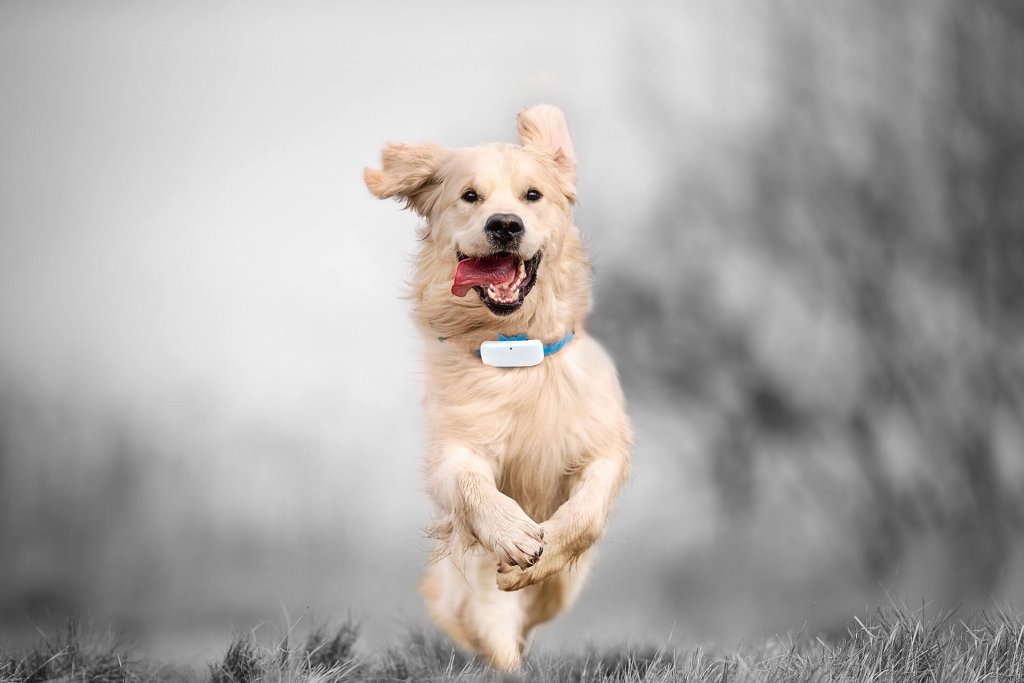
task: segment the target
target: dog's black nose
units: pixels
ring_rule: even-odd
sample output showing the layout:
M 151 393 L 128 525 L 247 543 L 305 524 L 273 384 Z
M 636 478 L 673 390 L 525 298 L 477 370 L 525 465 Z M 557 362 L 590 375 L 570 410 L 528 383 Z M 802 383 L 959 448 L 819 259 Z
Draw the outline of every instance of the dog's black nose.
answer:
M 494 214 L 488 218 L 484 228 L 485 233 L 493 243 L 504 246 L 510 245 L 524 233 L 525 227 L 520 217 L 514 214 Z

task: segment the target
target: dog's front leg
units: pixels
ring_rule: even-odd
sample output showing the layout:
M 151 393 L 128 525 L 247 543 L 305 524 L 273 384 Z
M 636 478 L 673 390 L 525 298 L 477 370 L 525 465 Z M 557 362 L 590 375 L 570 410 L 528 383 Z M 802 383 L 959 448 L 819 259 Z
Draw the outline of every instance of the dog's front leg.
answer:
M 498 563 L 497 586 L 504 591 L 513 591 L 541 581 L 561 571 L 593 545 L 601 536 L 629 467 L 628 446 L 612 455 L 594 458 L 581 470 L 568 500 L 559 507 L 551 518 L 543 523 L 546 542 L 545 553 L 533 567 L 514 566 L 510 563 Z
M 497 489 L 492 462 L 463 446 L 449 445 L 442 448 L 437 456 L 431 459 L 428 477 L 433 497 L 450 519 L 449 543 L 464 547 L 476 542 L 496 555 L 499 562 L 507 566 L 530 567 L 536 563 L 544 551 L 544 530 L 524 512 L 517 502 Z

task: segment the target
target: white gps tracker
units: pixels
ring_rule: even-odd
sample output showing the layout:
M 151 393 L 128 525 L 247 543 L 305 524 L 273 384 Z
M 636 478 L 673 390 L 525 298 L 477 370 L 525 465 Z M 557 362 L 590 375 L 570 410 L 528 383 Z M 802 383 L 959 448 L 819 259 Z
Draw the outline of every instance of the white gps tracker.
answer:
M 489 341 L 483 342 L 480 347 L 480 356 L 483 363 L 490 366 L 510 368 L 535 366 L 543 362 L 545 356 L 543 343 L 538 339 L 528 339 L 526 340 Z

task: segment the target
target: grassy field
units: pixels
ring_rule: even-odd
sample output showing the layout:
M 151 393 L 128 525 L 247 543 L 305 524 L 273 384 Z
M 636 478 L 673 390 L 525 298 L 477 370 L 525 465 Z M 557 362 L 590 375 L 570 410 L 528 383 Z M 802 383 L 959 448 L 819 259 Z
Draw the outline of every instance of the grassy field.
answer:
M 826 638 L 803 633 L 732 651 L 709 650 L 699 646 L 688 649 L 645 648 L 573 653 L 534 652 L 521 673 L 514 675 L 495 674 L 480 662 L 453 650 L 442 637 L 430 631 L 414 630 L 386 651 L 370 652 L 361 647 L 356 623 L 315 631 L 302 642 L 259 643 L 250 634 L 236 638 L 220 660 L 200 670 L 160 665 L 140 659 L 95 633 L 70 623 L 64 633 L 45 638 L 35 650 L 0 655 L 0 683 L 153 681 L 157 683 L 254 683 L 261 681 L 288 683 L 342 683 L 346 681 L 590 681 L 739 682 L 796 681 L 1024 681 L 1024 618 L 999 608 L 966 617 L 951 613 L 925 617 L 924 609 L 880 608 L 869 621 L 855 618 L 843 636 Z

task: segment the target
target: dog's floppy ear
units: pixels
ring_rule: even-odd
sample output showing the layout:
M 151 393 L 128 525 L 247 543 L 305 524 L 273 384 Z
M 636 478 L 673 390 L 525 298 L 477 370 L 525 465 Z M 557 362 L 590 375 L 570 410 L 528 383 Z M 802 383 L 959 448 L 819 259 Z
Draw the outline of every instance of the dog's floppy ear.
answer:
M 423 216 L 428 214 L 436 201 L 440 191 L 439 169 L 445 152 L 440 146 L 430 143 L 409 144 L 389 143 L 382 149 L 382 170 L 364 169 L 364 180 L 371 193 L 381 199 L 392 197 L 405 200 L 407 206 Z
M 576 158 L 564 115 L 559 108 L 548 104 L 539 104 L 522 111 L 518 116 L 518 129 L 520 142 L 523 147 L 535 150 L 549 157 L 553 162 L 565 184 L 566 194 L 570 200 L 575 201 L 576 165 Z

